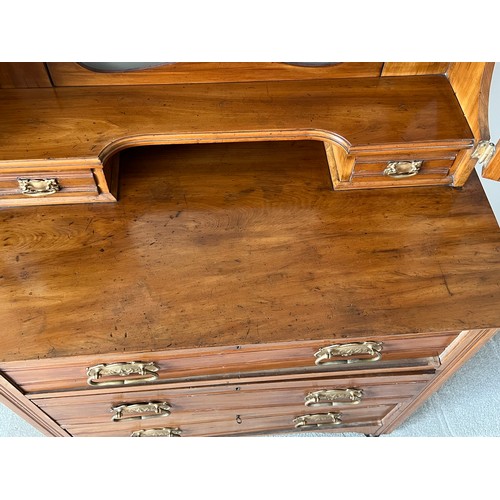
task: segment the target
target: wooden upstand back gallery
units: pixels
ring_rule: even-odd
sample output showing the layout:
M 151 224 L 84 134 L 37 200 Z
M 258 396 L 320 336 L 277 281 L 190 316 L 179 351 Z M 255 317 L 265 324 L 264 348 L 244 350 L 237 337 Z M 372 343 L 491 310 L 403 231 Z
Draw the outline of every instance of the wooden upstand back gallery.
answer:
M 374 436 L 392 431 L 500 329 L 500 231 L 473 167 L 480 161 L 485 178 L 500 179 L 500 163 L 486 125 L 492 63 L 339 63 L 311 68 L 282 63 L 238 64 L 180 63 L 127 72 L 99 73 L 76 63 L 4 63 L 0 65 L 0 219 L 2 251 L 0 273 L 0 400 L 42 432 L 54 436 L 212 436 L 304 432 L 357 432 Z

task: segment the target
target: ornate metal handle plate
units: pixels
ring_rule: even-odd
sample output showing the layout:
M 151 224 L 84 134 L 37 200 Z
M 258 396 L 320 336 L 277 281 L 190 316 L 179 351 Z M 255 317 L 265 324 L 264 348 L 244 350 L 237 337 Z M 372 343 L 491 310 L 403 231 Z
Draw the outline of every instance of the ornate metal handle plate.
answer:
M 335 412 L 337 413 L 314 414 L 304 415 L 293 419 L 293 423 L 295 424 L 295 428 L 300 429 L 309 429 L 328 428 L 332 428 L 342 423 L 341 413 Z
M 154 363 L 150 362 L 145 363 L 141 362 L 119 362 L 121 363 L 104 364 L 100 364 L 87 368 L 87 374 L 88 378 L 87 383 L 92 386 L 116 386 L 138 384 L 146 383 L 155 381 L 158 377 L 159 368 Z M 99 380 L 107 376 L 112 380 Z
M 139 430 L 134 432 L 129 436 L 134 437 L 180 437 L 182 432 L 179 428 L 154 428 L 152 429 L 147 429 Z
M 306 406 L 316 407 L 325 406 L 348 405 L 355 405 L 360 403 L 363 395 L 363 390 L 348 388 L 346 389 L 340 389 L 322 390 L 309 393 L 304 400 Z
M 29 196 L 44 196 L 53 194 L 57 192 L 61 189 L 57 179 L 53 178 L 41 179 L 18 178 L 18 183 L 22 194 Z
M 371 341 L 359 342 L 343 344 L 336 344 L 322 348 L 313 355 L 316 357 L 315 364 L 318 365 L 347 364 L 358 362 L 375 362 L 381 359 L 382 343 Z M 345 357 L 349 359 L 337 359 L 329 361 L 332 358 L 339 358 Z M 357 356 L 366 355 L 372 357 L 361 358 Z
M 401 179 L 409 177 L 416 175 L 419 171 L 422 165 L 423 161 L 400 161 L 396 162 L 389 162 L 383 173 L 385 175 L 395 179 Z
M 113 421 L 130 420 L 138 420 L 152 418 L 169 416 L 171 407 L 169 403 L 165 402 L 157 403 L 150 402 L 148 403 L 141 403 L 126 405 L 122 405 L 111 408 L 111 411 L 115 413 L 112 418 Z

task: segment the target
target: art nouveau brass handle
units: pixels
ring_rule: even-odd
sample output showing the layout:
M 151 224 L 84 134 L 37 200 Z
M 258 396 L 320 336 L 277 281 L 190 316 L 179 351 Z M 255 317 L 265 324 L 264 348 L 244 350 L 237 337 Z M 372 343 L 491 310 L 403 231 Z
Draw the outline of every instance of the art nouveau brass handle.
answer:
M 142 429 L 131 433 L 130 437 L 180 437 L 182 432 L 179 428 L 164 428 Z
M 295 428 L 300 429 L 317 429 L 332 428 L 341 424 L 342 422 L 341 413 L 335 412 L 337 413 L 313 414 L 305 415 L 294 418 L 292 422 L 295 424 Z
M 355 405 L 360 403 L 363 395 L 363 391 L 359 389 L 346 388 L 348 389 L 338 389 L 322 390 L 309 393 L 304 399 L 305 403 L 305 406 L 315 407 L 345 405 Z
M 115 413 L 112 418 L 113 421 L 132 420 L 137 420 L 169 416 L 171 407 L 169 403 L 165 402 L 157 403 L 150 402 L 148 403 L 141 403 L 126 405 L 122 405 L 111 408 L 111 411 Z
M 401 179 L 409 177 L 416 175 L 419 171 L 422 165 L 423 161 L 399 161 L 395 162 L 389 162 L 383 173 L 385 175 L 395 179 Z
M 87 383 L 92 386 L 116 386 L 138 384 L 153 382 L 158 378 L 158 374 L 159 368 L 151 362 L 121 362 L 109 364 L 100 364 L 87 368 L 87 374 L 88 378 Z M 108 376 L 111 380 L 99 380 Z
M 367 341 L 365 342 L 359 342 L 343 344 L 336 344 L 322 348 L 313 355 L 316 357 L 315 364 L 320 365 L 347 364 L 358 362 L 375 362 L 381 360 L 382 342 Z M 348 358 L 346 359 L 340 359 L 330 360 L 333 358 Z M 366 355 L 371 357 L 358 357 Z
M 17 180 L 22 194 L 29 196 L 44 196 L 53 194 L 57 192 L 61 189 L 57 179 L 53 178 L 41 179 L 19 178 Z

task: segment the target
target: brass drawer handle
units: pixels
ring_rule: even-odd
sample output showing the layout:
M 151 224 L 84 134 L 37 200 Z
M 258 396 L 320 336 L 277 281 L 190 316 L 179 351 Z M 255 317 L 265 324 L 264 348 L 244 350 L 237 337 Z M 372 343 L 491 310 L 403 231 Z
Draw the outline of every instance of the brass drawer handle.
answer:
M 57 192 L 61 189 L 57 179 L 53 178 L 41 179 L 19 178 L 17 180 L 22 194 L 29 196 L 42 196 L 49 195 L 53 194 Z
M 117 406 L 111 408 L 111 411 L 115 413 L 112 418 L 113 421 L 132 420 L 138 420 L 169 416 L 171 407 L 169 403 L 165 402 L 157 403 L 150 402 L 148 403 L 141 403 Z
M 342 423 L 341 413 L 335 412 L 336 413 L 314 414 L 305 415 L 294 418 L 292 422 L 295 424 L 295 428 L 300 429 L 313 429 L 334 428 Z
M 315 407 L 345 405 L 355 405 L 360 403 L 363 395 L 363 390 L 348 388 L 346 389 L 338 389 L 322 390 L 309 393 L 305 398 L 305 406 Z
M 396 162 L 389 162 L 383 173 L 385 175 L 395 179 L 402 179 L 416 175 L 419 171 L 422 165 L 423 161 L 400 161 Z
M 130 436 L 133 437 L 181 437 L 182 430 L 176 428 L 155 428 L 151 429 L 144 429 L 132 432 Z
M 100 364 L 87 368 L 87 374 L 88 378 L 87 383 L 92 386 L 97 386 L 101 387 L 108 386 L 116 386 L 137 384 L 153 382 L 159 377 L 158 373 L 159 369 L 154 363 L 150 362 L 145 363 L 141 362 L 119 362 L 121 363 L 104 364 Z M 104 377 L 111 377 L 113 380 L 99 380 Z M 124 377 L 121 379 L 116 379 L 116 377 Z M 139 375 L 139 377 L 134 376 Z
M 322 348 L 313 355 L 316 357 L 315 364 L 320 365 L 347 364 L 358 362 L 375 362 L 381 359 L 382 343 L 371 341 L 359 342 L 343 344 L 336 344 Z M 327 361 L 335 357 L 345 357 L 349 359 L 340 359 L 331 361 Z M 372 357 L 364 358 L 354 357 L 352 356 L 366 355 Z

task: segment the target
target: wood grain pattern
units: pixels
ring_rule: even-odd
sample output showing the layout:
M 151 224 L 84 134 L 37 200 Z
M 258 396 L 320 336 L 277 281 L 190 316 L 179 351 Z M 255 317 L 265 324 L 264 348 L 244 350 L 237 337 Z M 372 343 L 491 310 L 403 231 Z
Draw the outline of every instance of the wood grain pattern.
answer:
M 0 89 L 25 88 L 39 88 L 52 87 L 52 85 L 48 72 L 44 63 L 40 62 L 21 63 L 17 62 L 0 62 Z
M 382 71 L 381 76 L 385 77 L 390 76 L 401 76 L 424 75 L 446 74 L 450 64 L 449 62 L 385 62 Z
M 88 69 L 75 62 L 55 62 L 47 64 L 55 86 L 133 85 L 149 85 L 160 84 L 242 82 L 281 80 L 296 80 L 342 78 L 371 77 L 379 76 L 383 63 L 375 62 L 347 62 L 321 67 L 303 67 L 281 63 L 251 62 L 234 62 L 228 63 L 208 62 L 204 63 L 188 62 L 180 62 L 159 66 L 137 71 L 113 72 L 96 72 Z
M 0 349 L 4 361 L 84 355 L 117 354 L 124 358 L 126 353 L 281 342 L 307 341 L 392 335 L 409 335 L 495 327 L 500 321 L 497 305 L 500 298 L 500 235 L 496 221 L 475 174 L 461 192 L 439 188 L 332 193 L 321 143 L 299 142 L 142 148 L 122 153 L 121 201 L 114 205 L 43 208 L 39 206 L 1 212 L 2 262 L 0 296 L 4 329 Z
M 461 191 L 440 188 L 332 193 L 322 144 L 301 142 L 138 148 L 121 153 L 120 201 L 113 205 L 0 210 L 3 249 L 0 274 L 3 334 L 0 338 L 1 370 L 11 381 L 0 392 L 13 408 L 52 435 L 99 436 L 126 436 L 139 428 L 157 427 L 156 420 L 115 424 L 101 414 L 112 402 L 138 402 L 138 398 L 171 397 L 176 409 L 167 425 L 183 429 L 183 435 L 239 435 L 294 432 L 293 417 L 317 411 L 303 407 L 304 392 L 331 384 L 354 384 L 365 387 L 367 399 L 357 407 L 342 408 L 344 424 L 326 432 L 360 432 L 377 435 L 389 431 L 405 418 L 495 332 L 500 322 L 500 234 L 475 173 Z M 93 388 L 86 385 L 86 366 L 104 362 L 131 361 L 135 355 L 158 362 L 161 377 L 150 386 Z M 314 366 L 314 352 L 325 344 L 377 340 L 384 344 L 381 362 L 324 367 Z M 370 153 L 360 162 L 370 171 Z
M 51 355 L 48 359 L 29 359 L 29 345 L 23 346 L 24 360 L 14 360 L 0 363 L 0 369 L 15 381 L 18 386 L 28 393 L 75 389 L 93 392 L 100 388 L 88 386 L 86 368 L 104 363 L 127 362 L 153 362 L 158 368 L 158 379 L 147 385 L 181 380 L 199 383 L 221 378 L 271 376 L 282 374 L 318 374 L 329 370 L 329 366 L 316 367 L 314 353 L 323 347 L 348 340 L 324 338 L 313 341 L 267 342 L 261 346 L 251 344 L 162 350 L 139 352 L 130 351 L 118 353 L 112 343 L 108 343 L 107 335 L 102 335 L 102 345 L 107 345 L 110 352 L 97 355 L 63 357 Z M 359 363 L 346 366 L 334 366 L 340 374 L 354 371 L 364 373 L 375 370 L 382 372 L 396 372 L 404 368 L 414 370 L 433 369 L 440 353 L 455 339 L 459 332 L 443 332 L 430 334 L 379 336 L 370 339 L 383 343 L 382 359 L 376 363 Z M 364 342 L 368 337 L 351 337 L 348 342 Z M 187 334 L 185 338 L 177 338 L 179 344 L 185 343 L 191 339 Z M 159 335 L 155 344 L 159 345 L 163 340 Z
M 298 412 L 285 408 L 267 410 L 243 409 L 242 413 L 238 414 L 233 410 L 221 410 L 216 413 L 216 418 L 210 422 L 197 421 L 196 414 L 190 418 L 174 417 L 164 426 L 180 428 L 184 437 L 228 435 L 240 435 L 264 432 L 296 432 L 293 419 L 304 414 L 316 413 L 309 410 Z M 328 430 L 328 432 L 364 432 L 360 429 L 367 427 L 380 427 L 383 418 L 389 414 L 398 405 L 392 404 L 382 404 L 363 408 L 347 409 L 342 412 L 342 424 Z M 141 423 L 128 422 L 118 426 L 112 423 L 106 424 L 100 424 L 72 425 L 67 427 L 67 431 L 74 436 L 104 436 L 127 437 L 133 432 L 138 430 L 158 427 L 158 422 L 145 421 Z
M 0 134 L 6 138 L 0 145 L 0 168 L 9 168 L 13 165 L 31 167 L 39 161 L 46 161 L 48 169 L 52 162 L 70 158 L 83 162 L 103 163 L 119 150 L 136 145 L 180 143 L 264 141 L 307 139 L 330 142 L 350 153 L 372 152 L 413 148 L 426 151 L 442 147 L 472 148 L 472 134 L 446 78 L 442 76 L 320 80 L 301 82 L 265 82 L 229 84 L 35 89 L 29 91 L 5 90 L 0 93 L 0 111 L 4 119 L 0 124 Z
M 384 404 L 398 404 L 401 400 L 415 396 L 432 378 L 433 374 L 420 374 L 376 376 L 371 377 L 352 377 L 331 378 L 327 377 L 266 383 L 248 383 L 243 380 L 236 384 L 213 385 L 208 387 L 187 385 L 182 388 L 171 388 L 167 387 L 131 392 L 116 392 L 67 396 L 62 393 L 38 397 L 33 401 L 62 426 L 94 424 L 109 424 L 114 413 L 110 411 L 112 407 L 123 405 L 142 404 L 150 401 L 159 402 L 167 402 L 171 407 L 170 415 L 161 415 L 151 418 L 151 423 L 154 427 L 160 423 L 168 424 L 172 416 L 193 422 L 209 422 L 214 420 L 214 413 L 221 410 L 232 410 L 236 415 L 251 410 L 265 415 L 276 411 L 281 412 L 285 408 L 294 412 L 339 410 L 353 408 L 362 408 Z M 356 405 L 338 402 L 335 406 L 327 406 L 309 407 L 304 404 L 304 398 L 314 390 L 357 388 L 362 391 L 362 401 Z M 114 427 L 119 427 L 121 422 L 113 422 Z
M 488 116 L 488 107 L 491 82 L 494 67 L 494 63 L 482 62 L 456 62 L 450 64 L 447 74 L 451 85 L 454 91 L 477 141 L 486 140 L 490 139 Z

